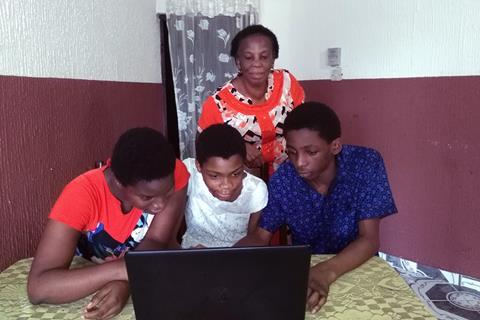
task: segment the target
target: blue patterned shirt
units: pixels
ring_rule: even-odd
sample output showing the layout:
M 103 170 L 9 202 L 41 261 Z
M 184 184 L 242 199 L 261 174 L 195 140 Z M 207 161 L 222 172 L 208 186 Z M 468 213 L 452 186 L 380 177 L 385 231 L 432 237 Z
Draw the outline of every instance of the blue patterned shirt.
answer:
M 388 181 L 382 157 L 377 151 L 369 148 L 349 145 L 344 145 L 341 152 L 336 156 L 337 174 L 326 195 L 320 194 L 298 175 L 292 163 L 288 161 L 281 165 L 271 178 L 269 185 L 269 201 L 261 216 L 260 227 L 271 232 L 276 231 L 281 225 L 287 225 L 291 231 L 293 244 L 306 244 L 311 246 L 312 253 L 320 254 L 335 253 L 339 252 L 356 239 L 359 231 L 358 224 L 360 220 L 372 218 L 380 218 L 397 212 Z

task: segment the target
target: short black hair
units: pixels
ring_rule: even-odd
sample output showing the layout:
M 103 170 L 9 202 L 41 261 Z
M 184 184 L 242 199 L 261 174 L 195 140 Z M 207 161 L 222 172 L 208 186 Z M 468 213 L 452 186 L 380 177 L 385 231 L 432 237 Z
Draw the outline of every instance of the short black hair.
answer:
M 212 157 L 220 157 L 224 159 L 227 159 L 234 155 L 240 155 L 244 161 L 246 158 L 246 151 L 245 142 L 239 132 L 234 128 L 227 124 L 215 124 L 208 127 L 199 134 L 196 141 L 196 160 L 202 165 Z
M 318 133 L 320 137 L 328 143 L 330 143 L 341 136 L 341 125 L 338 117 L 334 111 L 327 105 L 319 102 L 315 102 L 306 102 L 298 106 L 289 113 L 284 123 L 284 127 L 283 132 L 285 137 L 288 131 L 304 129 L 309 129 Z
M 166 177 L 170 175 L 174 172 L 176 158 L 172 147 L 163 135 L 159 132 L 151 128 L 143 127 L 129 129 L 121 135 L 115 145 L 111 160 L 111 168 L 115 176 L 123 186 L 130 186 L 135 184 L 140 181 L 150 181 Z
M 257 25 L 252 25 L 248 26 L 237 33 L 231 42 L 231 46 L 230 55 L 236 59 L 241 41 L 249 36 L 254 35 L 261 35 L 265 36 L 269 38 L 272 44 L 272 48 L 273 54 L 274 59 L 277 59 L 279 55 L 279 44 L 276 35 L 269 29 L 259 24 L 255 24 Z

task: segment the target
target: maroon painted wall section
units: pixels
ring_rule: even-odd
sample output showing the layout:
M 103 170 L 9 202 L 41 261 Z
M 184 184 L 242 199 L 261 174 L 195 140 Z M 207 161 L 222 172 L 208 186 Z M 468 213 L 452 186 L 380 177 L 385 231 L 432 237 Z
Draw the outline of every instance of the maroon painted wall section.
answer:
M 79 174 L 93 167 L 96 159 L 105 159 L 110 155 L 113 145 L 120 134 L 128 128 L 138 126 L 148 126 L 164 130 L 163 90 L 160 84 L 125 83 L 116 82 L 16 77 L 0 76 L 0 237 L 1 241 L 0 270 L 19 259 L 33 254 L 40 236 L 50 208 L 66 183 Z
M 303 81 L 307 99 L 325 102 L 334 108 L 340 116 L 343 126 L 344 143 L 372 146 L 383 154 L 399 213 L 382 221 L 381 228 L 382 251 L 448 270 L 480 278 L 480 76 L 465 77 L 412 78 L 402 79 L 344 80 L 339 82 L 325 81 Z

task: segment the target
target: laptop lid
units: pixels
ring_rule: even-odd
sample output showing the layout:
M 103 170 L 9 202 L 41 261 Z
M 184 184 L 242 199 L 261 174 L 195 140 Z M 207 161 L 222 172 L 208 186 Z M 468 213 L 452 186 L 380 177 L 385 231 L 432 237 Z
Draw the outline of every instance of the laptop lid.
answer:
M 267 319 L 284 320 L 304 319 L 310 258 L 310 252 L 308 246 L 279 246 L 270 247 L 214 248 L 159 251 L 132 251 L 127 253 L 125 257 L 135 314 L 138 320 L 164 319 L 187 320 L 263 320 Z

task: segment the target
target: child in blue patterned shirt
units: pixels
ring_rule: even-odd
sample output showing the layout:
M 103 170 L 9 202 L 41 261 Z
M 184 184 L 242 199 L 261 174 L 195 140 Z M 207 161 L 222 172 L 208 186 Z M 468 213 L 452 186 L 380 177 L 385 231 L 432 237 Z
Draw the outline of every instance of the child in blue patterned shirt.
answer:
M 397 212 L 388 181 L 386 172 L 381 155 L 373 149 L 350 145 L 342 145 L 340 121 L 334 111 L 326 105 L 316 102 L 307 102 L 294 109 L 287 117 L 284 128 L 289 161 L 282 164 L 269 181 L 269 203 L 263 211 L 257 231 L 242 241 L 243 245 L 264 245 L 268 243 L 273 233 L 282 225 L 287 225 L 291 231 L 293 244 L 308 244 L 315 254 L 337 254 L 332 258 L 313 266 L 310 271 L 309 290 L 307 305 L 309 310 L 316 312 L 325 303 L 330 285 L 340 276 L 365 262 L 377 252 L 379 247 L 379 223 L 381 218 Z

